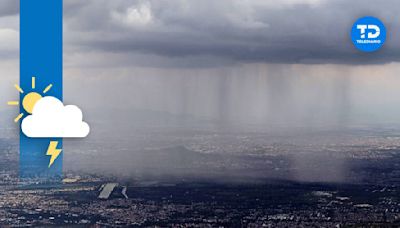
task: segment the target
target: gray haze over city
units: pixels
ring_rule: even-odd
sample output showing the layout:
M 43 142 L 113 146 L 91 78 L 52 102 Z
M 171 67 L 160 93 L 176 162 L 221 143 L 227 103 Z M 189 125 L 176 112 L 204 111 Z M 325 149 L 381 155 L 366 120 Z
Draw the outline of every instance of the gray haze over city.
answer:
M 168 148 L 165 153 L 175 149 L 193 151 L 241 154 L 257 146 L 266 147 L 280 143 L 292 145 L 307 145 L 311 143 L 348 143 L 348 129 L 375 129 L 400 125 L 400 41 L 399 1 L 293 0 L 274 1 L 270 0 L 206 0 L 202 1 L 180 0 L 173 1 L 93 0 L 64 0 L 64 104 L 76 104 L 84 111 L 84 120 L 91 124 L 91 136 L 82 140 L 64 140 L 65 169 L 92 171 L 129 175 L 134 172 L 146 174 L 147 168 L 161 167 L 160 172 L 168 172 L 182 161 L 175 159 L 146 158 L 145 152 Z M 17 137 L 18 128 L 12 121 L 19 111 L 6 106 L 6 101 L 15 99 L 18 95 L 13 86 L 19 79 L 19 0 L 1 0 L 0 5 L 0 72 L 2 76 L 0 88 L 1 137 Z M 388 38 L 382 50 L 370 54 L 361 53 L 353 47 L 348 33 L 357 17 L 371 15 L 380 18 L 388 29 Z M 328 164 L 325 155 L 317 150 L 311 153 L 318 156 L 293 156 L 293 164 L 299 172 L 292 177 L 302 180 L 341 181 L 347 166 L 343 160 L 329 161 L 329 167 L 318 176 L 308 169 L 312 163 Z M 203 175 L 208 166 L 200 166 L 188 173 L 191 176 Z M 322 137 L 317 132 L 321 130 L 336 132 L 332 138 Z M 251 172 L 247 175 L 270 175 Z

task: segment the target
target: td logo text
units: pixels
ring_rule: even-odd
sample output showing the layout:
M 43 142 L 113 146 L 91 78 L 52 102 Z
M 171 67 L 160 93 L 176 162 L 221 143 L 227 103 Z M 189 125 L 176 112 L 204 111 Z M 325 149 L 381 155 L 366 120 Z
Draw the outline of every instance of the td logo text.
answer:
M 358 26 L 357 24 L 357 29 L 359 29 L 361 34 L 361 39 L 365 39 L 365 35 L 367 28 L 368 30 L 373 32 L 368 32 L 367 37 L 369 39 L 373 39 L 377 38 L 380 34 L 380 28 L 376 25 L 371 24 L 369 25 L 365 25 L 359 24 Z

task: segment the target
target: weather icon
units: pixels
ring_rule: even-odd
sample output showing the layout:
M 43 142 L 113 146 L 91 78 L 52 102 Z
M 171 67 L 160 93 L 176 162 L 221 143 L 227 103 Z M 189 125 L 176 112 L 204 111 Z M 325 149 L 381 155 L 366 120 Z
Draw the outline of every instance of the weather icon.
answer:
M 83 115 L 81 110 L 75 105 L 68 105 L 64 106 L 63 102 L 52 96 L 44 96 L 52 88 L 52 84 L 49 84 L 41 93 L 33 91 L 28 93 L 22 98 L 22 107 L 28 115 L 24 116 L 22 111 L 14 120 L 15 123 L 22 119 L 21 127 L 22 131 L 27 137 L 34 138 L 84 138 L 89 134 L 90 128 L 88 124 L 83 121 Z M 61 149 L 57 149 L 58 141 L 50 141 L 46 155 L 50 156 L 49 169 L 62 151 Z M 20 106 L 20 101 L 9 101 L 7 105 Z M 36 78 L 32 76 L 32 90 L 36 90 Z M 16 84 L 15 87 L 21 94 L 25 94 L 24 90 Z

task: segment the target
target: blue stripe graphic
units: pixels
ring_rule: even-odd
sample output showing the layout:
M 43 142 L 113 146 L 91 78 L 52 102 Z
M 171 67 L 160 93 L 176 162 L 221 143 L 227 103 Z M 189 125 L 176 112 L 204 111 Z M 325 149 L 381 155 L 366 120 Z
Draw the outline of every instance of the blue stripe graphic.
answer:
M 49 84 L 53 85 L 50 91 L 45 94 L 47 96 L 53 96 L 62 100 L 62 14 L 62 0 L 20 0 L 20 87 L 25 91 L 20 96 L 21 105 L 24 96 L 28 93 L 34 91 L 42 95 L 44 90 Z M 35 139 L 26 137 L 21 130 L 20 135 L 20 177 L 24 178 L 33 177 L 51 179 L 58 179 L 62 174 L 62 152 L 53 165 L 49 169 L 48 167 L 50 156 L 46 156 L 47 149 L 50 141 L 58 141 L 59 143 L 57 148 L 62 149 L 62 139 Z M 36 76 L 36 83 L 35 88 L 32 88 L 32 77 Z M 20 105 L 21 114 L 28 115 Z

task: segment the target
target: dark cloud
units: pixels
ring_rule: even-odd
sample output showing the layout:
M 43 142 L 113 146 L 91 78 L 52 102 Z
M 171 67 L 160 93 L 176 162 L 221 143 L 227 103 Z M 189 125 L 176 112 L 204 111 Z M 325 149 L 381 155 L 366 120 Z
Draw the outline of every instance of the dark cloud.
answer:
M 400 17 L 398 13 L 400 9 L 400 3 L 395 0 L 376 1 L 370 0 L 292 0 L 274 1 L 254 0 L 250 1 L 232 0 L 205 0 L 201 1 L 189 0 L 163 1 L 153 0 L 64 0 L 65 36 L 66 54 L 93 52 L 101 54 L 118 53 L 127 58 L 137 59 L 147 54 L 146 65 L 152 65 L 150 56 L 158 56 L 155 65 L 160 65 L 160 58 L 165 58 L 168 63 L 179 66 L 183 58 L 189 66 L 208 65 L 208 63 L 187 63 L 191 60 L 200 61 L 208 58 L 219 59 L 221 63 L 238 62 L 292 63 L 330 63 L 353 64 L 379 64 L 400 60 Z M 358 52 L 352 45 L 349 36 L 350 27 L 357 18 L 366 15 L 376 16 L 384 22 L 389 33 L 387 41 L 382 49 L 372 54 Z M 19 0 L 3 0 L 0 4 L 0 16 L 18 14 Z
M 66 0 L 67 9 L 75 4 L 74 12 L 66 12 L 67 29 L 66 34 L 68 42 L 84 50 L 97 50 L 116 53 L 149 54 L 170 57 L 212 56 L 242 62 L 297 63 L 334 63 L 357 64 L 385 63 L 400 60 L 399 37 L 400 18 L 398 12 L 400 5 L 396 0 L 378 1 L 349 1 L 345 0 L 325 1 L 306 1 L 296 0 L 279 2 L 265 1 L 214 0 L 196 1 L 183 0 L 177 1 L 136 1 L 118 0 L 112 1 L 102 0 L 90 1 L 85 4 L 71 3 Z M 352 46 L 349 36 L 350 27 L 359 16 L 372 15 L 382 19 L 389 30 L 389 37 L 383 49 L 373 54 L 360 53 Z

